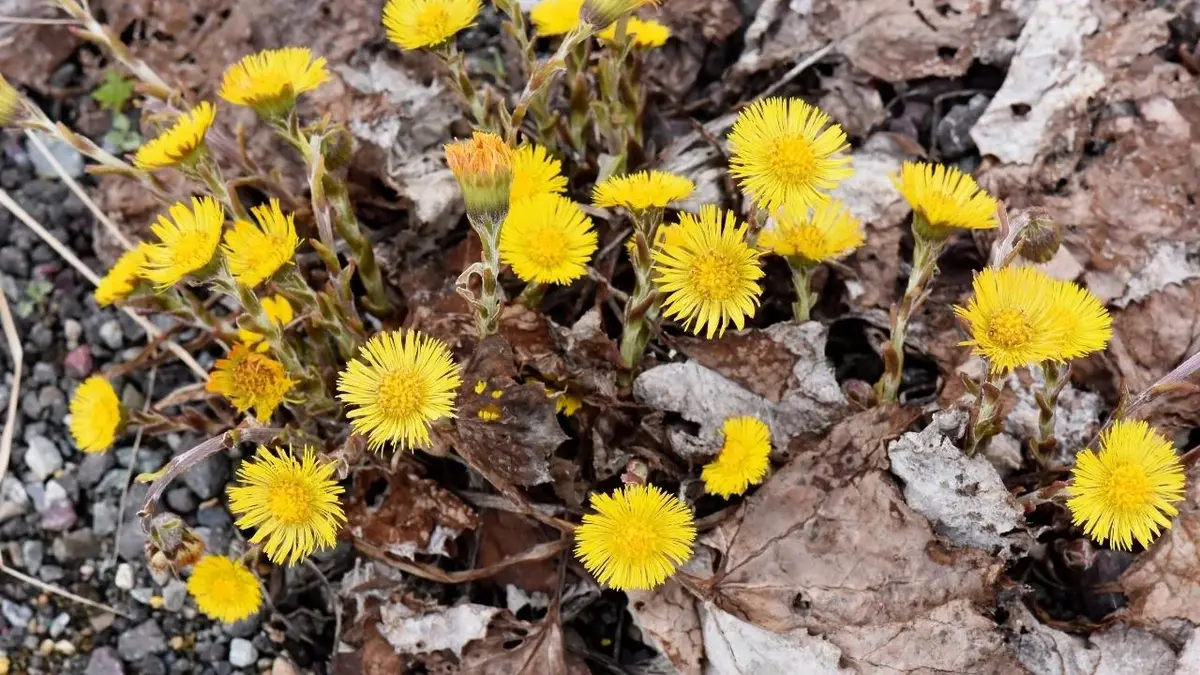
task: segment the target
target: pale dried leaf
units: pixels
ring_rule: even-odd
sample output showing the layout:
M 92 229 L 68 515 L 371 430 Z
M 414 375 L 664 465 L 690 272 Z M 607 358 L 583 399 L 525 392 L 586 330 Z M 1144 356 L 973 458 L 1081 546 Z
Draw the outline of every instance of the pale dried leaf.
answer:
M 403 603 L 391 603 L 381 606 L 381 622 L 378 627 L 380 633 L 396 651 L 402 654 L 422 654 L 447 649 L 460 656 L 468 643 L 486 636 L 489 624 L 494 616 L 502 610 L 498 608 L 474 604 L 465 604 L 424 613 L 416 613 Z
M 1163 533 L 1148 551 L 1140 555 L 1120 579 L 1121 586 L 1128 598 L 1130 621 L 1136 624 L 1159 628 L 1181 619 L 1200 625 L 1200 485 L 1193 471 L 1188 480 L 1188 498 L 1180 507 L 1180 514 L 1175 519 L 1171 529 Z
M 705 638 L 702 632 L 700 618 L 694 597 L 675 580 L 669 581 L 653 591 L 628 591 L 630 613 L 643 634 L 650 638 L 651 643 L 674 667 L 679 675 L 701 675 L 705 656 Z
M 1009 616 L 1004 626 L 1019 661 L 1030 672 L 1039 675 L 1175 675 L 1193 671 L 1177 671 L 1177 657 L 1169 645 L 1161 639 L 1147 632 L 1119 623 L 1085 638 L 1065 633 L 1040 623 L 1019 600 L 1006 605 Z
M 853 671 L 839 667 L 840 650 L 820 637 L 811 635 L 805 629 L 797 629 L 784 634 L 769 631 L 737 618 L 710 603 L 705 603 L 701 611 L 703 635 L 707 659 L 703 675 L 757 675 L 785 670 L 813 675 L 852 675 Z
M 558 611 L 554 608 L 536 628 L 526 624 L 525 634 L 507 639 L 489 639 L 472 645 L 463 656 L 459 675 L 587 675 L 588 669 L 575 658 L 565 656 L 562 631 Z

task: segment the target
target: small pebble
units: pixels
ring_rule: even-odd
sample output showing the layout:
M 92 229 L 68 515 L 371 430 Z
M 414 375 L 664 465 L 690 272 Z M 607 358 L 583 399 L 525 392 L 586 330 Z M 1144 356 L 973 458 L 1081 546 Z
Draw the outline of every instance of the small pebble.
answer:
M 229 663 L 235 667 L 240 668 L 248 667 L 254 664 L 258 658 L 257 650 L 250 641 L 243 638 L 235 638 L 230 642 L 229 653 Z
M 114 582 L 117 587 L 123 590 L 131 590 L 134 585 L 134 572 L 132 566 L 128 563 L 121 563 L 117 569 Z
M 71 641 L 63 639 L 65 640 L 60 640 L 54 643 L 54 650 L 62 654 L 71 655 L 75 653 L 76 649 L 75 645 Z
M 44 639 L 40 644 L 38 650 L 39 653 L 44 656 L 48 656 L 54 652 L 55 648 L 55 641 L 48 639 Z

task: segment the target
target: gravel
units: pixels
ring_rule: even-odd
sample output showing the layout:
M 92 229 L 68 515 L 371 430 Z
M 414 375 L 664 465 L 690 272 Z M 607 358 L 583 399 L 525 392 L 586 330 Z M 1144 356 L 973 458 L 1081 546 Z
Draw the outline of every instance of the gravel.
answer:
M 36 574 L 42 566 L 45 553 L 45 549 L 44 545 L 40 540 L 34 539 L 23 541 L 21 548 L 22 556 L 26 570 L 32 574 Z
M 101 539 L 89 529 L 81 529 L 67 534 L 55 540 L 51 547 L 51 555 L 58 561 L 65 564 L 99 557 L 101 553 Z
M 44 481 L 63 467 L 62 455 L 54 442 L 43 436 L 34 436 L 27 439 L 27 449 L 25 455 L 25 464 L 39 481 Z
M 217 496 L 225 485 L 229 478 L 230 466 L 227 456 L 223 454 L 217 454 L 188 470 L 183 476 L 183 483 L 192 490 L 199 499 L 203 501 Z
M 33 610 L 28 606 L 16 603 L 6 599 L 0 599 L 0 612 L 11 627 L 22 628 L 27 626 L 33 617 Z
M 116 463 L 116 458 L 113 452 L 87 454 L 79 464 L 76 470 L 76 476 L 80 484 L 85 487 L 95 486 Z
M 135 576 L 133 568 L 129 563 L 122 563 L 118 566 L 114 581 L 116 587 L 123 590 L 131 590 L 134 586 L 135 580 Z
M 157 621 L 153 619 L 148 619 L 133 629 L 122 633 L 118 639 L 117 650 L 122 660 L 129 662 L 137 662 L 149 655 L 165 652 L 167 648 L 167 641 Z
M 229 651 L 229 663 L 235 667 L 245 668 L 253 665 L 257 660 L 258 655 L 257 650 L 251 642 L 242 638 L 236 638 L 231 641 Z
M 165 610 L 172 612 L 178 612 L 182 610 L 188 596 L 186 583 L 178 579 L 171 579 L 162 590 L 163 606 Z
M 84 675 L 124 675 L 125 671 L 117 652 L 110 647 L 101 647 L 93 650 L 89 659 Z

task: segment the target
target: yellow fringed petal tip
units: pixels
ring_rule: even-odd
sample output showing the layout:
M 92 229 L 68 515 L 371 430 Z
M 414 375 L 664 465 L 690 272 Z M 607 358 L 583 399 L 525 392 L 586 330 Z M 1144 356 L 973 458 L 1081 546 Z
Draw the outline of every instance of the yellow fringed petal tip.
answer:
M 502 262 L 511 266 L 514 273 L 523 281 L 564 285 L 586 275 L 588 264 L 598 245 L 598 238 L 590 219 L 577 204 L 565 197 L 555 194 L 534 195 L 511 205 L 500 231 L 499 250 Z
M 723 334 L 728 324 L 732 323 L 739 329 L 744 327 L 745 319 L 754 315 L 762 290 L 758 280 L 764 275 L 760 265 L 760 253 L 745 242 L 746 227 L 737 223 L 734 214 L 711 205 L 704 205 L 698 218 L 686 213 L 680 215 L 679 224 L 673 227 L 653 253 L 655 282 L 665 297 L 662 306 L 665 316 L 681 321 L 686 329 L 698 335 L 703 333 L 708 338 Z
M 978 186 L 973 178 L 952 167 L 918 162 L 904 162 L 898 175 L 892 175 L 892 182 L 914 211 L 914 228 L 920 233 L 935 239 L 944 238 L 955 228 L 968 229 L 990 229 L 998 226 L 996 200 Z
M 150 228 L 160 243 L 151 246 L 146 253 L 146 260 L 139 273 L 162 291 L 190 275 L 207 267 L 212 261 L 220 240 L 224 217 L 223 209 L 214 198 L 206 196 L 201 198 L 192 198 L 190 210 L 183 202 L 175 204 L 168 209 L 169 218 L 160 215 Z
M 87 453 L 98 453 L 109 449 L 113 444 L 122 422 L 122 409 L 118 396 L 109 382 L 100 375 L 90 377 L 78 386 L 72 396 L 69 408 L 71 419 L 69 431 L 77 447 Z
M 23 101 L 20 92 L 9 83 L 4 77 L 0 74 L 0 127 L 7 127 L 19 121 L 24 116 Z
M 642 20 L 636 17 L 629 17 L 625 31 L 625 40 L 632 40 L 633 44 L 639 47 L 654 48 L 663 46 L 670 37 L 670 29 L 665 25 L 653 20 Z M 616 40 L 616 22 L 598 33 L 597 38 L 611 43 Z
M 861 223 L 850 214 L 846 204 L 832 199 L 812 209 L 788 205 L 776 214 L 776 220 L 774 228 L 761 232 L 758 241 L 758 247 L 784 257 L 795 258 L 813 264 L 837 260 L 847 255 L 863 244 L 864 234 Z
M 542 0 L 530 11 L 530 17 L 534 25 L 536 34 L 541 37 L 549 37 L 565 34 L 576 28 L 580 22 L 580 16 L 583 5 L 583 0 Z
M 690 179 L 668 172 L 652 170 L 610 177 L 593 188 L 593 205 L 600 208 L 611 207 L 622 207 L 632 211 L 642 211 L 654 208 L 664 208 L 673 203 L 687 198 L 694 191 L 695 185 Z
M 210 618 L 227 623 L 235 623 L 256 614 L 262 603 L 262 595 L 257 578 L 246 566 L 239 561 L 221 555 L 206 555 L 197 562 L 187 583 L 187 590 L 194 599 L 199 610 Z
M 595 512 L 584 516 L 582 523 L 575 531 L 575 555 L 599 582 L 617 590 L 650 590 L 660 585 L 691 557 L 696 531 L 692 511 L 679 499 L 654 486 L 626 485 L 609 495 L 598 494 L 591 496 L 591 505 Z
M 230 511 L 239 516 L 236 523 L 239 528 L 256 530 L 250 540 L 252 544 L 264 543 L 264 550 L 272 563 L 293 565 L 320 549 L 335 546 L 337 532 L 346 519 L 338 497 L 344 490 L 334 479 L 336 465 L 332 462 L 319 462 L 312 448 L 305 448 L 300 459 L 283 450 L 277 455 L 260 445 L 256 458 L 242 463 L 237 472 L 238 484 L 228 489 Z
M 544 147 L 533 145 L 524 145 L 517 149 L 512 158 L 512 179 L 509 196 L 510 203 L 515 203 L 527 197 L 542 194 L 560 194 L 566 191 L 567 179 L 562 175 L 561 161 L 550 156 Z
M 230 230 L 225 234 L 223 247 L 229 271 L 240 284 L 249 288 L 253 288 L 270 278 L 280 269 L 291 261 L 299 241 L 294 225 L 294 215 L 282 213 L 278 199 L 271 199 L 267 205 L 256 206 L 250 209 L 258 225 L 242 220 L 236 220 Z
M 386 30 L 388 39 L 403 49 L 413 50 L 440 45 L 453 37 L 459 32 L 473 25 L 481 9 L 480 0 L 388 0 L 383 9 L 382 22 Z
M 295 316 L 293 308 L 284 296 L 275 293 L 275 295 L 262 298 L 260 302 L 264 312 L 271 321 L 280 326 L 285 326 L 293 320 Z M 248 347 L 253 347 L 258 353 L 264 353 L 268 351 L 270 346 L 264 340 L 264 336 L 256 332 L 247 329 L 239 328 L 237 332 L 238 340 Z
M 726 498 L 743 493 L 748 487 L 763 482 L 769 468 L 770 432 L 766 424 L 755 417 L 745 416 L 727 419 L 723 425 L 724 443 L 716 459 L 704 467 L 701 475 L 707 492 Z
M 152 246 L 140 241 L 137 246 L 123 254 L 100 280 L 94 292 L 94 296 L 99 306 L 106 307 L 129 296 L 136 289 L 141 277 L 141 270 L 148 258 L 148 252 Z
M 1069 281 L 1057 281 L 1057 288 L 1052 300 L 1052 310 L 1062 326 L 1062 340 L 1058 347 L 1058 358 L 1062 360 L 1070 360 L 1083 357 L 1095 352 L 1103 351 L 1112 337 L 1112 317 L 1102 303 L 1092 292 Z
M 595 28 L 603 28 L 613 23 L 643 6 L 657 4 L 656 0 L 584 0 L 580 18 Z
M 400 448 L 425 447 L 430 443 L 429 425 L 438 419 L 455 417 L 455 394 L 461 383 L 461 369 L 453 360 L 445 343 L 416 331 L 399 330 L 376 334 L 363 347 L 358 357 L 349 363 L 338 379 L 339 399 L 348 406 L 347 416 L 355 433 L 367 435 L 370 448 L 377 449 L 388 443 L 397 444 Z
M 310 49 L 302 47 L 287 47 L 279 49 L 268 49 L 244 57 L 225 71 L 219 95 L 231 104 L 251 107 L 265 117 L 274 117 L 284 114 L 291 109 L 299 95 L 317 88 L 329 79 L 326 59 L 322 57 L 314 58 Z
M 986 359 L 994 372 L 1002 372 L 1042 362 L 1062 359 L 1061 347 L 1067 327 L 1060 313 L 1053 310 L 1055 294 L 1059 291 L 1059 282 L 1037 268 L 1009 266 L 999 269 L 989 267 L 978 273 L 973 280 L 973 293 L 965 307 L 955 306 L 954 313 L 965 321 L 970 338 L 959 344 L 973 348 L 976 353 Z
M 176 166 L 191 161 L 203 145 L 205 136 L 215 119 L 216 109 L 210 102 L 202 102 L 189 112 L 180 115 L 172 126 L 154 139 L 143 144 L 137 151 L 134 157 L 135 167 L 149 171 Z
M 1170 441 L 1140 420 L 1118 420 L 1101 436 L 1099 453 L 1089 449 L 1078 454 L 1069 487 L 1067 505 L 1072 514 L 1074 524 L 1082 527 L 1089 538 L 1120 550 L 1130 550 L 1135 539 L 1142 547 L 1148 547 L 1162 530 L 1171 528 L 1171 520 L 1178 512 L 1175 504 L 1184 498 L 1185 470 Z
M 800 99 L 769 98 L 752 104 L 739 114 L 728 137 L 730 154 L 730 173 L 737 178 L 742 189 L 761 208 L 774 211 L 787 203 L 809 208 L 828 201 L 827 192 L 853 174 L 846 135 L 840 126 L 832 121 L 824 112 Z
M 288 376 L 282 364 L 242 344 L 236 344 L 226 357 L 217 361 L 205 390 L 225 396 L 240 414 L 254 408 L 255 417 L 264 422 L 269 420 L 280 403 L 295 384 Z
M 457 179 L 469 214 L 499 216 L 507 208 L 513 177 L 514 151 L 503 139 L 493 133 L 476 131 L 470 139 L 457 140 L 445 145 L 444 149 L 448 166 Z

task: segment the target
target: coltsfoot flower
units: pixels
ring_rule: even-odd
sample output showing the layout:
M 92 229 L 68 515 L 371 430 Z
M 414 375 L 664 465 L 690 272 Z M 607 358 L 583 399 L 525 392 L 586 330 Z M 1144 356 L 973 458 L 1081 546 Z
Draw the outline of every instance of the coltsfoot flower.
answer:
M 583 0 L 542 0 L 530 11 L 530 17 L 534 25 L 536 34 L 541 37 L 548 37 L 566 34 L 576 28 L 580 22 L 580 16 L 583 5 Z
M 651 4 L 656 4 L 655 0 L 584 0 L 581 19 L 596 28 L 603 28 L 643 6 Z
M 70 432 L 77 447 L 87 453 L 99 453 L 108 450 L 113 444 L 122 423 L 122 409 L 118 396 L 109 382 L 101 376 L 95 375 L 90 377 L 78 386 L 72 396 L 69 408 L 71 416 Z
M 768 98 L 751 105 L 739 114 L 728 137 L 731 156 L 730 173 L 738 179 L 742 189 L 761 208 L 773 211 L 786 204 L 813 207 L 828 200 L 827 192 L 852 175 L 851 160 L 845 153 L 848 149 L 846 134 L 838 124 L 832 122 L 826 113 L 800 99 Z
M 135 154 L 134 163 L 136 167 L 149 171 L 177 166 L 192 161 L 202 149 L 206 133 L 215 120 L 216 110 L 212 104 L 206 101 L 200 103 L 190 111 L 179 116 L 171 127 L 154 139 L 143 144 Z
M 140 241 L 134 248 L 124 253 L 100 280 L 94 292 L 94 297 L 99 306 L 105 307 L 125 298 L 132 294 L 139 284 L 141 277 L 141 270 L 147 261 L 150 245 Z
M 561 172 L 561 162 L 551 157 L 544 147 L 533 145 L 523 145 L 514 152 L 512 163 L 512 181 L 508 200 L 513 204 L 527 197 L 543 194 L 560 194 L 566 191 L 567 181 Z
M 293 308 L 284 296 L 276 294 L 261 299 L 260 303 L 268 319 L 280 326 L 285 326 L 292 321 L 295 317 Z M 260 353 L 266 353 L 271 346 L 264 340 L 264 336 L 251 330 L 239 328 L 237 332 L 238 341 Z
M 187 590 L 193 597 L 199 610 L 210 618 L 227 623 L 234 623 L 255 615 L 262 603 L 262 596 L 258 581 L 254 574 L 240 561 L 222 555 L 206 555 L 197 562 L 187 583 Z
M 996 200 L 978 186 L 974 179 L 955 168 L 919 162 L 904 162 L 898 175 L 892 176 L 892 182 L 909 204 L 914 213 L 914 231 L 933 240 L 944 239 L 956 228 L 967 229 L 990 229 L 998 226 Z
M 161 215 L 150 228 L 160 243 L 151 246 L 146 252 L 146 259 L 141 269 L 141 275 L 153 283 L 160 291 L 168 288 L 193 273 L 201 271 L 211 263 L 219 243 L 224 219 L 223 209 L 214 198 L 206 196 L 201 198 L 192 197 L 190 210 L 182 201 L 170 207 L 168 211 L 170 218 Z
M 660 585 L 691 557 L 696 531 L 692 513 L 686 504 L 657 487 L 631 484 L 617 490 L 610 495 L 596 494 L 590 498 L 595 513 L 585 515 L 575 534 L 575 555 L 599 582 L 617 590 L 650 590 Z
M 763 231 L 759 236 L 758 244 L 762 248 L 784 257 L 793 258 L 805 263 L 814 264 L 836 260 L 847 255 L 864 243 L 864 234 L 860 222 L 850 214 L 844 203 L 832 199 L 811 210 L 794 204 L 786 206 L 776 213 L 775 228 Z
M 262 421 L 269 420 L 295 382 L 289 378 L 282 364 L 241 344 L 235 344 L 227 357 L 216 361 L 214 369 L 206 386 L 206 390 L 226 397 L 240 414 L 253 408 L 255 417 Z
M 670 37 L 670 29 L 665 25 L 653 20 L 643 20 L 636 17 L 629 17 L 625 30 L 626 40 L 631 40 L 634 45 L 639 47 L 654 48 L 663 46 Z M 616 40 L 616 22 L 596 34 L 599 39 L 611 42 Z
M 598 246 L 598 238 L 590 219 L 577 204 L 565 197 L 555 194 L 542 194 L 529 197 L 512 205 L 501 227 L 499 250 L 502 262 L 511 265 L 514 273 L 525 282 L 566 285 L 587 274 L 587 265 Z
M 679 223 L 664 233 L 662 243 L 653 253 L 656 284 L 665 295 L 662 307 L 666 316 L 680 320 L 686 329 L 698 335 L 704 333 L 709 340 L 715 335 L 722 335 L 730 322 L 739 329 L 743 328 L 746 318 L 754 315 L 762 290 L 758 280 L 764 275 L 760 265 L 760 253 L 745 242 L 746 227 L 737 223 L 734 214 L 711 205 L 701 207 L 699 219 L 686 213 L 680 215 Z
M 1164 528 L 1171 528 L 1171 520 L 1178 512 L 1175 504 L 1184 498 L 1185 470 L 1170 441 L 1140 420 L 1118 420 L 1101 436 L 1099 452 L 1088 449 L 1078 454 L 1069 487 L 1067 504 L 1076 525 L 1083 527 L 1087 536 L 1101 544 L 1107 544 L 1119 550 L 1130 550 L 1134 540 L 1147 548 Z
M 1062 327 L 1061 342 L 1058 346 L 1058 358 L 1065 360 L 1080 358 L 1105 349 L 1112 335 L 1112 319 L 1110 313 L 1092 292 L 1069 281 L 1058 281 L 1056 290 L 1052 299 L 1052 310 Z
M 965 307 L 955 306 L 954 313 L 965 321 L 970 338 L 959 344 L 973 348 L 976 353 L 986 359 L 995 373 L 1044 362 L 1062 360 L 1061 348 L 1067 327 L 1059 312 L 1054 311 L 1054 298 L 1059 289 L 1059 282 L 1035 268 L 1010 266 L 999 269 L 989 267 L 976 274 L 973 283 L 973 293 Z
M 384 6 L 382 20 L 388 39 L 403 49 L 412 50 L 441 45 L 451 39 L 459 32 L 473 25 L 481 9 L 480 0 L 388 0 Z
M 377 449 L 390 442 L 401 447 L 425 447 L 430 443 L 429 426 L 435 420 L 454 416 L 455 394 L 461 383 L 461 369 L 453 361 L 448 347 L 441 341 L 415 331 L 398 330 L 376 334 L 363 347 L 359 357 L 350 362 L 338 378 L 339 397 L 350 409 L 347 414 L 354 432 L 366 435 L 371 449 Z
M 468 214 L 498 217 L 507 209 L 513 176 L 514 151 L 495 133 L 475 131 L 471 139 L 457 140 L 446 145 L 445 152 L 448 166 L 455 176 L 460 186 Z
M 24 105 L 22 95 L 0 74 L 0 127 L 8 127 L 20 120 L 24 114 Z
M 238 470 L 238 485 L 229 488 L 229 509 L 239 517 L 236 523 L 239 528 L 256 530 L 250 540 L 252 544 L 264 543 L 264 551 L 273 563 L 294 565 L 318 549 L 330 548 L 335 544 L 337 531 L 346 519 L 339 501 L 343 489 L 333 478 L 336 467 L 333 462 L 319 462 L 312 448 L 305 448 L 301 460 L 281 449 L 277 455 L 260 445 L 256 458 L 242 463 Z
M 287 47 L 279 49 L 270 49 L 246 56 L 225 71 L 219 95 L 231 104 L 251 107 L 263 117 L 272 118 L 285 114 L 290 111 L 299 95 L 317 88 L 329 79 L 326 59 L 322 56 L 314 59 L 310 49 L 303 47 Z
M 299 242 L 294 225 L 294 215 L 282 213 L 279 199 L 272 199 L 265 205 L 256 206 L 250 209 L 258 225 L 242 220 L 236 220 L 231 229 L 225 234 L 223 248 L 229 271 L 239 283 L 249 288 L 253 288 L 270 278 L 280 269 L 291 261 Z
M 634 212 L 664 208 L 691 195 L 695 187 L 693 181 L 669 172 L 652 170 L 623 175 L 612 176 L 596 186 L 593 191 L 593 205 L 600 208 L 611 207 L 622 207 Z
M 751 416 L 728 418 L 723 425 L 724 443 L 716 459 L 704 467 L 701 475 L 707 491 L 727 499 L 732 496 L 743 493 L 748 487 L 762 482 L 769 468 L 770 432 L 765 422 Z

